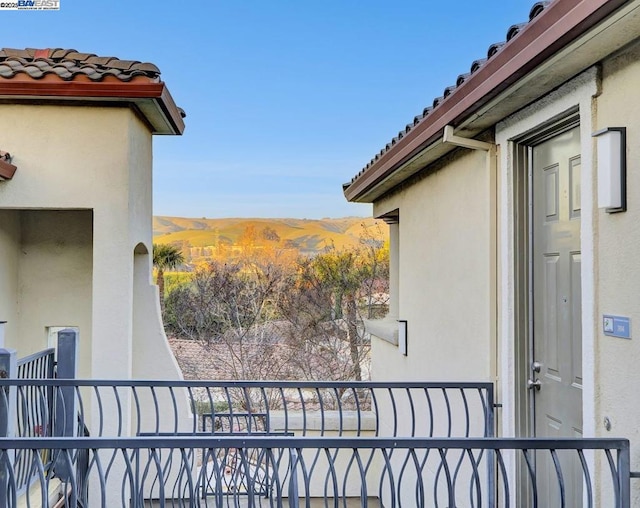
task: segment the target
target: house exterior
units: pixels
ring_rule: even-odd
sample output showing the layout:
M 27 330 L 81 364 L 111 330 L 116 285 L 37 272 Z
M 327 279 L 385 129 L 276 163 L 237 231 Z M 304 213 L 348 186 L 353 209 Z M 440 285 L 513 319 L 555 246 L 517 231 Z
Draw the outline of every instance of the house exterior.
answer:
M 166 342 L 160 315 L 156 288 L 152 283 L 152 135 L 181 135 L 184 129 L 184 112 L 177 107 L 155 65 L 63 49 L 1 49 L 0 54 L 0 135 L 3 155 L 0 182 L 0 318 L 6 322 L 2 347 L 17 349 L 22 356 L 47 347 L 48 337 L 65 326 L 79 330 L 79 377 L 120 379 L 141 378 L 181 379 L 181 374 Z
M 387 319 L 368 323 L 372 338 L 373 379 L 478 380 L 494 381 L 501 409 L 497 413 L 498 435 L 525 437 L 625 437 L 631 441 L 631 471 L 640 469 L 640 405 L 634 380 L 640 358 L 640 296 L 639 287 L 640 201 L 640 101 L 635 99 L 640 85 L 640 0 L 556 0 L 533 5 L 528 22 L 510 27 L 504 43 L 492 45 L 487 54 L 411 122 L 343 188 L 348 201 L 374 203 L 374 215 L 391 224 L 391 311 Z M 608 133 L 624 138 L 616 128 L 626 128 L 626 146 L 607 145 Z M 626 205 L 608 201 L 610 188 L 626 192 Z M 627 156 L 625 185 L 612 181 Z M 636 484 L 632 504 L 640 498 Z

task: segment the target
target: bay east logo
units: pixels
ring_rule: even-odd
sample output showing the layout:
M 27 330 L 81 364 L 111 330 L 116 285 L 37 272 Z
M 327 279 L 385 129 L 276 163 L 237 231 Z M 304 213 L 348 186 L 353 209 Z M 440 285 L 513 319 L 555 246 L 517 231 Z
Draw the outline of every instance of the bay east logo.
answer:
M 0 10 L 60 10 L 60 0 L 14 0 L 16 1 L 4 2 L 0 2 Z
M 59 9 L 59 0 L 18 0 L 18 7 L 20 8 L 47 9 Z

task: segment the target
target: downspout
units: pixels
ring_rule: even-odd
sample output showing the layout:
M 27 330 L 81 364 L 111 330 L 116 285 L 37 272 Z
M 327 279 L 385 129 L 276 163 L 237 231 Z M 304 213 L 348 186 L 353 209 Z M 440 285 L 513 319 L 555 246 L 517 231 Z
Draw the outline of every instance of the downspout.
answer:
M 442 143 L 486 152 L 486 169 L 488 174 L 489 212 L 489 243 L 490 247 L 489 258 L 489 329 L 491 349 L 490 358 L 491 363 L 490 370 L 495 389 L 495 401 L 500 400 L 498 392 L 499 384 L 499 374 L 498 367 L 499 349 L 497 329 L 498 317 L 498 256 L 497 212 L 498 208 L 497 195 L 497 146 L 493 143 L 486 142 L 465 138 L 455 135 L 453 126 L 447 125 L 444 130 Z

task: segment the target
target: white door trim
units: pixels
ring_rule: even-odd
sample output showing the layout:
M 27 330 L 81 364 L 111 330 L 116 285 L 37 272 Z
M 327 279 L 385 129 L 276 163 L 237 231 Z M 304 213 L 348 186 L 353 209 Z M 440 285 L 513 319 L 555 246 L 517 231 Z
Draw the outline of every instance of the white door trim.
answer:
M 593 97 L 598 94 L 600 79 L 598 69 L 594 67 L 586 71 L 550 94 L 499 123 L 496 127 L 496 143 L 500 146 L 499 205 L 499 251 L 500 292 L 499 329 L 500 359 L 499 371 L 501 400 L 503 407 L 500 422 L 503 436 L 516 436 L 515 344 L 515 290 L 516 284 L 514 266 L 515 254 L 515 215 L 513 165 L 513 140 L 539 128 L 550 120 L 579 107 L 582 163 L 581 174 L 581 188 L 582 316 L 583 348 L 582 358 L 583 378 L 583 431 L 585 437 L 595 436 L 595 375 L 594 342 L 595 302 L 594 280 L 595 268 L 594 250 L 595 198 L 595 178 L 593 172 L 593 145 L 591 136 L 595 122 L 593 115 Z

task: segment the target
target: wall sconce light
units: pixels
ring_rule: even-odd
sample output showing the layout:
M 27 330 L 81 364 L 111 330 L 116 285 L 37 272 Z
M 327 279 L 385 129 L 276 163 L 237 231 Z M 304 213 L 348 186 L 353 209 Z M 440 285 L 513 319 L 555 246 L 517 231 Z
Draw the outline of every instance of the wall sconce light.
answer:
M 399 351 L 402 355 L 407 356 L 408 354 L 408 347 L 407 320 L 398 320 L 398 343 Z
M 605 208 L 607 213 L 625 212 L 627 208 L 626 187 L 626 127 L 609 127 L 593 133 L 592 137 L 596 137 L 597 148 L 598 208 Z
M 15 173 L 17 167 L 11 164 L 11 156 L 8 152 L 0 151 L 0 181 L 5 180 L 10 180 Z

